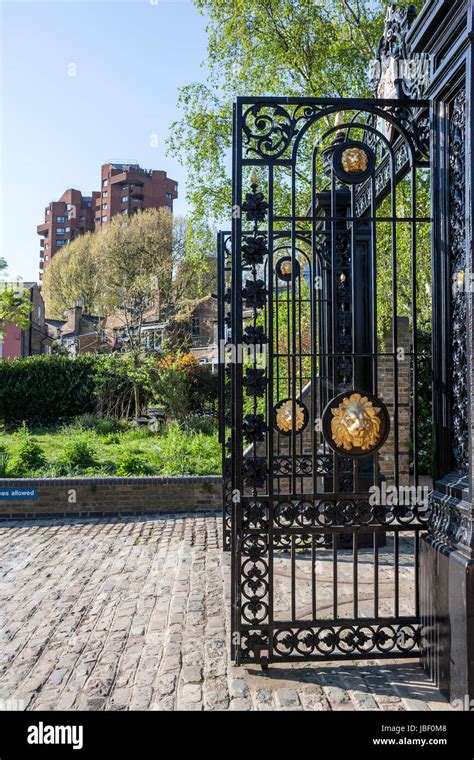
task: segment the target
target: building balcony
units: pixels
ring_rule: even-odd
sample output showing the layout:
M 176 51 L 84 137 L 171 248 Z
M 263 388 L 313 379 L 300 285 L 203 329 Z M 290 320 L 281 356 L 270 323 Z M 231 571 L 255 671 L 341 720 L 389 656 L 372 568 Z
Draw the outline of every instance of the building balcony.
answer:
M 37 234 L 44 236 L 46 236 L 49 231 L 50 223 L 45 222 L 37 226 Z
M 134 185 L 131 189 L 130 193 L 133 201 L 133 199 L 136 199 L 142 200 L 144 199 L 144 195 L 143 186 L 138 186 Z

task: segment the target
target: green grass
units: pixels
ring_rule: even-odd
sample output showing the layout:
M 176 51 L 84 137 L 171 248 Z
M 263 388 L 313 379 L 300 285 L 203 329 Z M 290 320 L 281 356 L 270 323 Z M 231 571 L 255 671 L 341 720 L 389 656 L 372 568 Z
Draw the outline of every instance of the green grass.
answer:
M 90 419 L 83 422 L 79 418 L 65 428 L 40 427 L 0 432 L 0 450 L 2 454 L 0 477 L 63 477 L 72 476 L 85 477 L 93 475 L 107 476 L 148 475 L 196 475 L 221 474 L 221 458 L 216 429 L 211 425 L 194 424 L 184 428 L 175 423 L 169 423 L 158 433 L 123 425 L 105 425 L 103 420 L 98 420 L 96 426 Z M 38 453 L 39 445 L 40 457 L 20 456 L 25 449 Z

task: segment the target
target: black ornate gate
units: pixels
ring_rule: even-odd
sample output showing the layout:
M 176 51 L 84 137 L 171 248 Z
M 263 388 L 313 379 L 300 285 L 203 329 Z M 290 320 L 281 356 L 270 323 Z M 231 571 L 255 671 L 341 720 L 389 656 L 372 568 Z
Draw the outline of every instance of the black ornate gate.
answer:
M 417 391 L 420 368 L 431 359 L 417 347 L 419 288 L 430 287 L 416 275 L 421 246 L 429 245 L 430 213 L 425 179 L 428 169 L 428 101 L 301 98 L 238 98 L 234 111 L 233 216 L 232 232 L 219 234 L 221 440 L 223 444 L 225 548 L 232 550 L 232 652 L 237 663 L 324 658 L 399 657 L 419 656 L 420 633 L 418 565 L 419 536 L 426 526 L 426 500 L 418 485 L 419 432 Z

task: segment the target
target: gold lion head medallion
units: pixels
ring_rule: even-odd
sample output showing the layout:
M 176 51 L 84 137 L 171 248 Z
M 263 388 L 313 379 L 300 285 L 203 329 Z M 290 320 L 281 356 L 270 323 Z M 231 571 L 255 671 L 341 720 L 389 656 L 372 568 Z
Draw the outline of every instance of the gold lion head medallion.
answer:
M 295 419 L 293 419 L 293 401 L 289 399 L 276 406 L 275 413 L 275 425 L 279 433 L 288 434 L 294 432 L 298 433 L 302 430 L 306 423 L 305 409 L 297 400 L 295 403 Z
M 341 164 L 345 172 L 349 174 L 366 172 L 368 166 L 368 157 L 366 153 L 363 149 L 356 147 L 351 147 L 343 151 L 341 158 Z
M 380 439 L 381 425 L 380 408 L 373 406 L 372 401 L 358 393 L 354 393 L 342 400 L 338 407 L 331 409 L 333 417 L 331 421 L 331 432 L 334 443 L 337 447 L 350 452 L 353 448 L 366 451 L 375 447 Z

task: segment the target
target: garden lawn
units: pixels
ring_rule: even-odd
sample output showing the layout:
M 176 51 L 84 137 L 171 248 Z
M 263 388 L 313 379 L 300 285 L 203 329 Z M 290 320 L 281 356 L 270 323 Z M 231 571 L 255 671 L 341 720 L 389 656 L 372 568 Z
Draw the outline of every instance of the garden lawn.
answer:
M 221 474 L 221 456 L 216 429 L 211 425 L 207 424 L 198 429 L 182 427 L 175 423 L 169 423 L 158 433 L 126 426 L 115 426 L 107 420 L 99 420 L 96 427 L 81 427 L 80 421 L 65 427 L 20 428 L 13 432 L 0 432 L 0 477 L 40 477 L 160 475 L 164 476 Z

